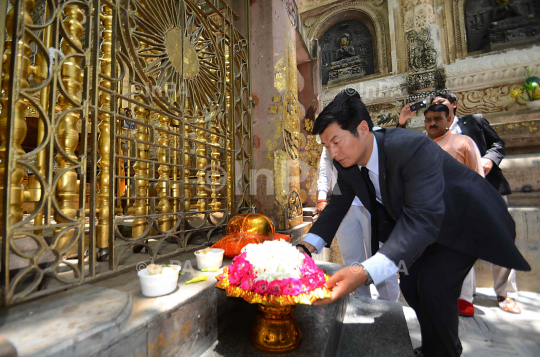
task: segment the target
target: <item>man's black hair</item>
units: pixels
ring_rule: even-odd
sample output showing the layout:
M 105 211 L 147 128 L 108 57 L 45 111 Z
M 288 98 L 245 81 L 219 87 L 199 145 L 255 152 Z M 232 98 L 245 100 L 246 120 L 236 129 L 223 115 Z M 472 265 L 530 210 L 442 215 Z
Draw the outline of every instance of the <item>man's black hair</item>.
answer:
M 451 103 L 453 103 L 457 101 L 457 97 L 454 93 L 448 92 L 449 93 L 441 92 L 436 92 L 432 98 L 431 97 L 430 103 L 433 103 L 433 100 L 438 97 L 440 97 L 446 99 Z
M 366 121 L 370 131 L 372 131 L 373 125 L 370 115 L 365 105 L 362 101 L 360 96 L 356 90 L 349 88 L 338 93 L 333 101 L 324 108 L 317 118 L 313 126 L 312 135 L 322 134 L 329 125 L 336 122 L 342 130 L 347 130 L 357 137 L 358 137 L 357 127 L 362 121 Z
M 447 106 L 443 104 L 434 104 L 430 106 L 425 110 L 424 115 L 425 115 L 429 112 L 444 112 L 446 117 L 450 116 L 449 115 L 449 110 Z

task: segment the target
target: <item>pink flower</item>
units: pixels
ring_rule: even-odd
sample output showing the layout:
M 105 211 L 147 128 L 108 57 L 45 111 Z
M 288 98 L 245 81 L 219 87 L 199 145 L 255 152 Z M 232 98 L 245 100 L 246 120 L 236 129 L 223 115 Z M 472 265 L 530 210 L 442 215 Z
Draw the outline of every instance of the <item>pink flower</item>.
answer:
M 273 280 L 269 285 L 268 289 L 270 294 L 275 295 L 281 295 L 283 289 L 281 280 Z
M 268 294 L 268 285 L 267 281 L 263 280 L 259 280 L 255 282 L 255 292 L 259 294 L 266 295 Z
M 240 274 L 236 273 L 232 274 L 229 274 L 229 283 L 232 285 L 238 285 L 236 284 L 240 283 L 242 276 Z
M 242 279 L 240 286 L 243 290 L 248 291 L 253 291 L 254 287 L 254 276 L 251 274 L 245 274 Z
M 302 286 L 301 282 L 297 279 L 294 279 L 290 278 L 288 279 L 284 279 L 283 282 L 283 294 L 288 295 L 296 295 L 300 294 L 302 290 Z

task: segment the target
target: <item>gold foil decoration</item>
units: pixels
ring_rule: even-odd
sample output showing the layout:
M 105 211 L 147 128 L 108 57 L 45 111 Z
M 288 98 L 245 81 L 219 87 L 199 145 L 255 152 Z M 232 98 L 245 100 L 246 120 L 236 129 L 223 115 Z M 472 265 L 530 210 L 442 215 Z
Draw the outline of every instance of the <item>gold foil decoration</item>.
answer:
M 207 195 L 206 190 L 205 183 L 207 160 L 205 156 L 207 155 L 206 142 L 206 134 L 205 130 L 206 123 L 203 117 L 199 117 L 196 122 L 198 127 L 196 130 L 197 138 L 198 142 L 196 143 L 197 149 L 196 151 L 197 155 L 196 161 L 197 165 L 197 197 L 199 198 L 197 202 L 197 208 L 200 213 L 206 210 L 206 199 Z
M 110 160 L 111 149 L 110 145 L 111 131 L 111 116 L 109 113 L 111 110 L 111 95 L 106 91 L 100 91 L 99 96 L 100 108 L 101 110 L 99 114 L 100 123 L 98 127 L 99 131 L 98 152 L 100 156 L 98 163 L 100 170 L 97 180 L 98 193 L 97 196 L 97 207 L 96 211 L 98 219 L 96 244 L 99 249 L 98 259 L 103 260 L 109 255 L 106 250 L 109 246 L 109 234 L 110 224 L 109 219 L 110 189 L 111 183 Z M 108 6 L 104 5 L 100 18 L 104 26 L 102 33 L 103 42 L 101 44 L 102 55 L 100 59 L 100 70 L 104 77 L 100 81 L 100 86 L 111 89 L 111 81 L 107 78 L 111 77 L 112 66 L 111 59 L 112 35 L 112 9 Z
M 221 176 L 218 170 L 219 166 L 219 162 L 218 160 L 220 156 L 219 149 L 220 149 L 219 142 L 219 136 L 215 134 L 217 133 L 219 129 L 217 126 L 215 118 L 211 123 L 211 130 L 212 134 L 210 136 L 211 144 L 211 155 L 212 159 L 211 163 L 211 167 L 212 175 L 211 173 L 212 185 L 211 183 L 212 191 L 211 196 L 212 200 L 209 206 L 214 210 L 220 210 L 221 204 L 218 200 L 219 194 L 216 189 L 220 186 L 219 180 Z
M 172 146 L 173 149 L 172 154 L 172 161 L 174 165 L 172 171 L 172 181 L 171 186 L 172 196 L 174 197 L 173 204 L 173 209 L 172 207 L 174 213 L 179 212 L 179 199 L 181 196 L 181 186 L 178 182 L 179 177 L 179 169 L 175 166 L 179 164 L 179 155 L 177 149 L 181 147 L 181 138 L 175 134 L 173 137 Z M 178 119 L 171 119 L 171 130 L 176 134 L 179 132 L 181 123 Z M 176 224 L 177 218 L 176 214 L 173 217 L 173 224 Z
M 77 217 L 78 203 L 74 201 L 78 195 L 78 175 L 71 162 L 63 154 L 58 154 L 55 159 L 59 165 L 55 175 L 63 172 L 56 186 L 56 197 L 60 212 L 55 212 L 55 220 L 60 223 L 72 222 Z M 61 94 L 59 98 L 58 103 L 63 112 L 67 112 L 76 107 L 72 103 L 80 104 L 79 93 L 81 89 L 83 79 L 80 65 L 81 57 L 75 56 L 63 61 L 61 74 L 63 85 L 69 95 L 69 99 Z M 61 43 L 61 50 L 65 56 L 77 54 L 82 45 L 80 38 L 83 34 L 83 28 L 81 21 L 85 18 L 80 5 L 75 3 L 64 6 L 64 13 L 66 17 L 63 22 L 70 41 L 63 39 Z M 78 111 L 71 111 L 61 117 L 58 123 L 57 135 L 59 144 L 71 160 L 78 160 L 75 151 L 79 142 L 79 134 L 77 128 L 80 119 Z M 69 244 L 76 229 L 71 229 L 58 236 L 56 242 L 56 249 L 60 251 Z M 58 234 L 59 230 L 54 233 Z
M 148 197 L 148 185 L 149 163 L 141 160 L 148 160 L 149 154 L 148 136 L 148 126 L 137 123 L 135 137 L 137 139 L 136 148 L 136 153 L 137 161 L 134 166 L 137 199 L 133 206 L 135 214 L 135 216 L 146 216 L 148 212 L 148 200 L 145 198 Z M 134 238 L 141 237 L 146 229 L 148 224 L 148 218 L 135 218 L 132 223 L 132 237 Z M 148 110 L 141 105 L 136 105 L 134 109 L 136 116 L 136 120 L 145 124 L 148 124 Z M 141 98 L 137 99 L 142 103 L 143 102 Z
M 190 171 L 189 167 L 191 166 L 190 145 L 188 138 L 191 131 L 191 127 L 185 124 L 184 145 L 184 182 L 185 188 L 184 186 L 185 208 L 185 212 L 191 212 L 191 200 L 190 202 L 191 194 L 190 175 Z
M 4 178 L 9 169 L 5 164 L 7 147 L 8 117 L 12 114 L 8 112 L 8 103 L 13 95 L 19 95 L 10 92 L 10 79 L 12 51 L 15 50 L 20 56 L 17 63 L 20 68 L 16 68 L 14 72 L 23 76 L 19 79 L 19 88 L 24 89 L 29 88 L 28 78 L 31 72 L 31 65 L 29 57 L 31 53 L 30 38 L 26 35 L 14 45 L 17 47 L 13 50 L 13 25 L 15 5 L 9 11 L 6 18 L 7 38 L 5 44 L 5 51 L 3 55 L 2 75 L 1 88 L 4 92 L 0 101 L 2 105 L 2 111 L 0 117 L 0 234 L 3 234 L 3 197 L 5 193 Z M 24 201 L 24 190 L 21 185 L 25 177 L 25 172 L 21 164 L 16 164 L 9 181 L 11 194 L 10 198 L 7 223 L 9 227 L 23 219 L 22 205 Z M 28 106 L 21 97 L 14 103 L 14 115 L 11 119 L 11 123 L 14 127 L 13 134 L 13 147 L 9 150 L 15 150 L 18 156 L 25 153 L 21 145 L 26 136 L 27 130 L 26 120 L 24 114 Z M 26 24 L 33 25 L 31 14 L 35 5 L 34 0 L 26 0 L 22 9 L 24 13 L 24 20 Z
M 158 197 L 168 197 L 168 192 L 167 183 L 169 180 L 170 167 L 166 164 L 168 159 L 167 154 L 170 143 L 169 133 L 165 132 L 169 130 L 169 123 L 170 121 L 168 117 L 164 115 L 159 115 L 160 128 L 165 131 L 159 131 L 160 137 L 158 141 L 161 146 L 158 148 L 158 161 L 161 163 L 158 169 L 160 182 L 159 180 L 156 188 L 158 192 Z M 171 206 L 168 198 L 163 198 L 159 200 L 157 208 L 160 214 L 171 213 Z M 164 232 L 171 229 L 171 217 L 167 215 L 159 216 L 158 223 L 159 228 Z

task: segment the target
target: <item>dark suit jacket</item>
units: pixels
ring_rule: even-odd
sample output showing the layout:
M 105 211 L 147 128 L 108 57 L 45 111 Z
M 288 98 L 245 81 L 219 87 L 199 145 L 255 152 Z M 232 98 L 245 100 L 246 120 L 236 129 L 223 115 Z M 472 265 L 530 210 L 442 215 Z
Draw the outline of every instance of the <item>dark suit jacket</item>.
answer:
M 473 114 L 459 118 L 458 124 L 462 131 L 462 134 L 471 137 L 477 145 L 482 156 L 490 159 L 495 163 L 486 178 L 487 181 L 502 195 L 506 195 L 511 194 L 511 189 L 509 184 L 503 175 L 499 165 L 505 155 L 505 143 L 496 133 L 482 114 Z
M 442 149 L 426 135 L 414 131 L 401 129 L 383 129 L 374 133 L 378 145 L 380 190 L 385 210 L 397 222 L 380 251 L 398 266 L 401 260 L 409 264 L 424 251 L 427 246 L 435 242 L 455 250 L 468 254 L 504 267 L 529 271 L 530 267 L 515 246 L 515 225 L 500 194 L 483 178 L 474 171 L 460 163 Z M 369 197 L 358 166 L 344 168 L 334 160 L 338 173 L 338 180 L 333 192 L 332 200 L 322 212 L 310 231 L 330 244 L 343 218 L 349 209 L 354 197 L 358 196 L 363 203 L 369 202 Z

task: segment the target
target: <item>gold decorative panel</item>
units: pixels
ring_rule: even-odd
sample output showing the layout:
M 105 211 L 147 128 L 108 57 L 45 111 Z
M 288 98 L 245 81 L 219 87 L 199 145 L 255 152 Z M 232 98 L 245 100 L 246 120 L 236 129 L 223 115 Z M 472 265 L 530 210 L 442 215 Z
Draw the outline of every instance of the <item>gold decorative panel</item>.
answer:
M 253 205 L 249 190 L 252 154 L 251 133 L 251 97 L 249 81 L 249 44 L 232 25 L 235 14 L 222 0 L 87 0 L 71 1 L 13 0 L 0 4 L 0 24 L 5 22 L 7 36 L 0 46 L 2 51 L 0 127 L 0 221 L 2 252 L 0 305 L 9 305 L 72 287 L 138 264 L 208 245 L 225 227 L 231 215 L 252 210 Z

